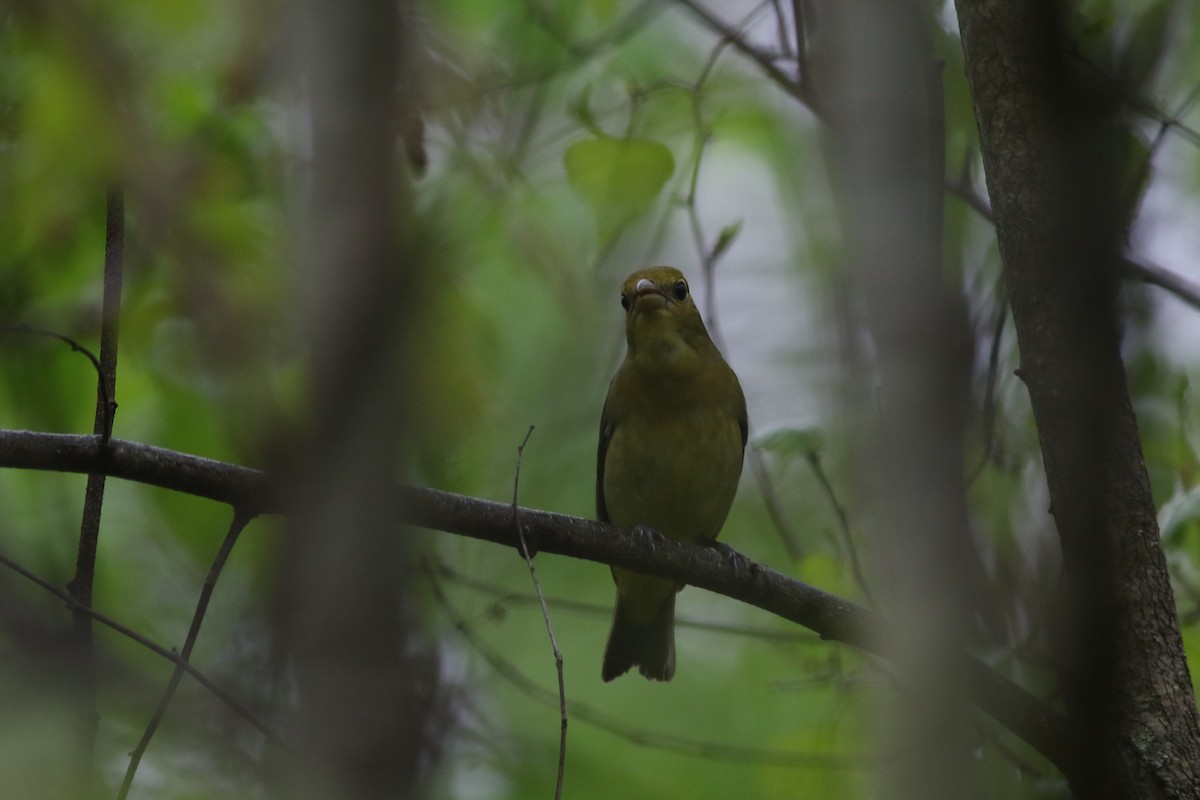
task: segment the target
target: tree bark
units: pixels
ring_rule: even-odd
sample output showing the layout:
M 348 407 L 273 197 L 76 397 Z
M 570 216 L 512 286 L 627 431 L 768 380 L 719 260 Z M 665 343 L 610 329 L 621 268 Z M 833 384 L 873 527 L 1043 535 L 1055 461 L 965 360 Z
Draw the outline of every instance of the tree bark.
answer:
M 1116 288 L 1129 211 L 1118 184 L 1121 135 L 1116 100 L 1078 81 L 1063 62 L 1062 30 L 1055 6 L 1042 0 L 958 0 L 957 7 L 988 185 L 1021 356 L 1020 372 L 1031 400 L 1064 560 L 1056 659 L 1076 750 L 1066 773 L 1076 794 L 1088 797 L 1184 798 L 1200 796 L 1200 728 L 1139 436 L 1121 360 Z

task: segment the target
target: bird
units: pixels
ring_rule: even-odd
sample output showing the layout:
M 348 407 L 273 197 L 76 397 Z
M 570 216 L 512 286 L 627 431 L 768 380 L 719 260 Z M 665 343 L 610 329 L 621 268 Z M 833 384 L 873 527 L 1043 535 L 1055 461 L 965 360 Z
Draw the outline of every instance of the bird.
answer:
M 738 490 L 748 429 L 746 401 L 739 381 L 711 339 L 683 274 L 673 267 L 659 266 L 634 272 L 622 284 L 620 296 L 625 313 L 626 355 L 611 381 L 601 415 L 596 478 L 596 503 L 598 519 L 651 536 L 714 545 Z M 675 597 L 682 583 L 612 567 L 617 597 L 602 667 L 602 678 L 606 683 L 635 667 L 647 679 L 669 682 L 675 673 L 674 619 Z

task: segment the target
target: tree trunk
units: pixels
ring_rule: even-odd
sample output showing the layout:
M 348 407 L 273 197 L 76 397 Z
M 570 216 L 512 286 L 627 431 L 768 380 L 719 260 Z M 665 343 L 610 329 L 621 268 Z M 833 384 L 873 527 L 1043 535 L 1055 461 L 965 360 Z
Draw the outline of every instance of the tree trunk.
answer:
M 872 553 L 865 564 L 873 596 L 890 620 L 883 645 L 895 660 L 895 685 L 885 682 L 877 691 L 874 725 L 880 757 L 874 771 L 875 795 L 882 800 L 948 800 L 975 795 L 975 755 L 965 663 L 960 658 L 974 606 L 967 536 L 968 519 L 962 460 L 971 346 L 961 288 L 948 282 L 942 259 L 945 158 L 941 73 L 935 59 L 928 14 L 921 0 L 863 0 L 829 4 L 824 30 L 829 42 L 813 86 L 829 126 L 828 148 L 844 229 L 848 278 L 862 311 L 843 314 L 845 350 L 850 371 L 849 406 L 854 409 L 854 453 L 864 535 Z M 870 350 L 858 345 L 869 332 Z
M 1116 99 L 1083 84 L 1067 69 L 1055 4 L 1037 0 L 958 0 L 957 7 L 987 178 L 1021 356 L 1020 374 L 1030 394 L 1063 555 L 1063 578 L 1056 657 L 1076 751 L 1068 777 L 1076 794 L 1088 797 L 1189 798 L 1200 796 L 1200 727 L 1139 437 L 1121 360 L 1116 295 L 1118 261 L 1128 224 L 1128 207 L 1119 188 L 1121 130 L 1116 114 Z
M 405 550 L 412 538 L 397 530 L 391 515 L 396 477 L 405 461 L 410 403 L 406 388 L 416 370 L 411 321 L 420 283 L 419 258 L 409 239 L 410 190 L 397 160 L 399 123 L 394 98 L 405 77 L 400 70 L 407 22 L 402 4 L 387 2 L 341 4 L 330 0 L 311 0 L 298 6 L 303 33 L 299 42 L 312 122 L 312 172 L 305 281 L 312 361 L 310 380 L 311 424 L 282 472 L 289 504 L 289 541 L 281 572 L 279 630 L 295 679 L 295 714 L 290 737 L 306 757 L 279 762 L 276 794 L 292 798 L 374 798 L 411 796 L 436 750 L 437 659 L 418 632 L 411 583 L 404 577 Z

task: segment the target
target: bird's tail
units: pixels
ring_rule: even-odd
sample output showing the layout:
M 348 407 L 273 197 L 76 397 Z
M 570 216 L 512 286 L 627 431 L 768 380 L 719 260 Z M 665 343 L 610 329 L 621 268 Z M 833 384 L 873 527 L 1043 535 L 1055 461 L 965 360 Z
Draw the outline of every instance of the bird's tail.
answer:
M 618 593 L 612 627 L 606 648 L 602 670 L 602 678 L 606 683 L 625 673 L 632 667 L 637 666 L 641 674 L 650 680 L 669 681 L 673 677 L 675 668 L 674 625 L 675 595 L 672 591 L 661 604 L 654 616 L 646 623 L 639 624 L 631 619 L 624 609 L 622 599 Z

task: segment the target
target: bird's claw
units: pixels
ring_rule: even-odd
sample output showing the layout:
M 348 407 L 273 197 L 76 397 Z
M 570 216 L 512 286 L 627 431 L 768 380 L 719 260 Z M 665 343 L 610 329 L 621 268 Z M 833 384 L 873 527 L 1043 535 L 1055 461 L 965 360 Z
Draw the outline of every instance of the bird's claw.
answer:
M 708 545 L 713 549 L 720 553 L 725 561 L 730 564 L 733 570 L 735 578 L 739 577 L 744 572 L 749 572 L 753 570 L 754 564 L 746 556 L 735 550 L 728 545 L 714 539 L 709 541 Z
M 652 555 L 655 551 L 657 546 L 665 540 L 662 533 L 646 525 L 638 524 L 633 527 L 632 531 L 636 538 L 642 540 Z

